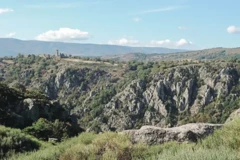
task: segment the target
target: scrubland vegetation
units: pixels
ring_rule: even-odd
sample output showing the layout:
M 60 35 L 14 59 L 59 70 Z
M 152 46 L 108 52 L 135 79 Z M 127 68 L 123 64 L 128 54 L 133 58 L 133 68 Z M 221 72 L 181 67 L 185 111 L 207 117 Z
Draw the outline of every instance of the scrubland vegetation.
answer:
M 153 159 L 166 160 L 182 159 L 197 160 L 234 160 L 240 159 L 239 148 L 240 150 L 240 120 L 238 119 L 227 124 L 221 129 L 216 131 L 214 134 L 204 139 L 200 139 L 197 143 L 184 143 L 170 142 L 160 145 L 155 145 L 151 146 L 141 143 L 133 144 L 130 138 L 120 133 L 112 132 L 101 133 L 101 124 L 109 122 L 109 116 L 104 115 L 104 107 L 113 99 L 135 80 L 144 81 L 143 91 L 154 83 L 154 75 L 161 77 L 167 76 L 176 69 L 181 77 L 176 77 L 171 80 L 173 85 L 190 79 L 192 79 L 196 88 L 196 94 L 201 86 L 206 85 L 203 79 L 199 79 L 199 74 L 193 73 L 185 72 L 187 67 L 199 68 L 201 67 L 205 68 L 206 74 L 210 73 L 213 77 L 226 68 L 232 68 L 237 71 L 229 75 L 239 77 L 240 69 L 239 61 L 233 59 L 230 61 L 182 61 L 140 62 L 136 61 L 122 62 L 118 62 L 107 60 L 72 57 L 81 61 L 73 61 L 69 62 L 64 60 L 51 58 L 45 58 L 33 55 L 25 56 L 20 54 L 15 58 L 11 58 L 1 63 L 0 78 L 0 100 L 1 104 L 0 113 L 0 124 L 13 128 L 0 126 L 0 159 L 27 160 L 67 160 L 71 159 L 76 160 L 87 159 L 92 160 L 143 160 Z M 210 92 L 213 96 L 213 100 L 200 109 L 198 113 L 191 115 L 189 107 L 183 112 L 179 112 L 177 106 L 171 106 L 171 93 L 166 97 L 167 115 L 165 124 L 171 126 L 199 122 L 224 123 L 231 113 L 235 110 L 239 108 L 240 104 L 239 91 L 240 93 L 240 84 L 234 81 L 231 89 L 226 96 L 216 96 Z M 28 111 L 34 106 L 24 104 L 24 99 L 32 99 L 31 103 L 36 103 L 37 108 L 51 108 L 47 112 L 50 116 L 44 115 L 45 111 L 41 111 L 36 120 L 27 121 L 24 125 L 16 126 L 14 122 L 14 118 L 21 118 L 21 113 L 27 111 L 22 115 L 31 116 L 33 112 Z M 144 109 L 140 112 L 150 112 L 155 113 L 156 109 L 148 104 L 144 104 Z M 146 124 L 142 119 L 144 118 L 141 114 L 132 118 L 139 118 L 136 126 L 140 127 Z M 74 126 L 71 119 L 65 118 L 71 114 L 75 116 L 78 127 Z M 177 98 L 183 98 L 183 93 L 186 89 L 185 85 Z M 84 132 L 79 126 L 83 127 L 84 129 L 91 128 L 91 132 Z M 136 93 L 136 99 L 143 99 L 141 94 Z M 195 96 L 199 101 L 203 99 L 202 95 Z M 114 112 L 116 115 L 121 112 L 122 107 Z M 55 142 L 48 142 L 49 138 L 56 138 Z M 130 111 L 126 110 L 125 114 L 132 116 Z M 95 63 L 85 63 L 85 61 L 91 61 Z M 133 86 L 133 93 L 137 86 Z M 19 115 L 15 114 L 22 109 Z M 54 90 L 50 93 L 50 89 Z M 26 109 L 26 106 L 31 108 Z
M 212 135 L 195 143 L 183 143 L 171 142 L 160 145 L 149 146 L 141 143 L 133 144 L 127 136 L 119 133 L 115 133 L 111 132 L 99 134 L 91 133 L 83 133 L 76 137 L 64 141 L 55 145 L 50 144 L 47 142 L 42 142 L 24 134 L 19 130 L 11 129 L 3 127 L 0 128 L 1 134 L 1 150 L 8 150 L 7 154 L 0 156 L 10 159 L 16 160 L 20 159 L 29 160 L 35 159 L 40 160 L 54 160 L 58 159 L 63 160 L 79 160 L 86 159 L 93 160 L 97 159 L 102 160 L 146 160 L 144 159 L 175 160 L 185 159 L 194 160 L 238 160 L 240 157 L 239 151 L 240 147 L 240 125 L 239 127 L 240 119 L 237 119 L 228 123 L 222 129 L 218 130 Z M 22 149 L 19 149 L 20 145 Z M 26 153 L 20 153 L 24 151 Z M 11 154 L 15 153 L 15 155 Z

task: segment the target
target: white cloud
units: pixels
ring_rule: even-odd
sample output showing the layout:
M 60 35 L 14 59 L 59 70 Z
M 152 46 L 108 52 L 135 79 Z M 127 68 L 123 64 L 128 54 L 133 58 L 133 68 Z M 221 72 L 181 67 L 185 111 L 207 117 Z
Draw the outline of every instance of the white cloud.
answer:
M 137 13 L 138 14 L 146 14 L 150 13 L 163 12 L 176 10 L 184 7 L 182 6 L 168 6 L 168 7 L 153 9 L 147 10 Z
M 131 38 L 122 38 L 118 40 L 112 40 L 108 42 L 108 44 L 115 45 L 119 45 L 132 46 L 136 46 L 140 44 L 141 43 L 137 40 L 135 40 Z
M 176 41 L 174 42 L 168 39 L 164 40 L 160 40 L 160 41 L 153 40 L 150 42 L 150 46 L 153 47 L 160 47 L 175 48 L 188 47 L 194 44 L 192 42 L 185 39 L 181 39 L 178 41 Z
M 190 41 L 185 40 L 187 39 L 180 39 L 180 40 L 176 42 L 176 46 L 179 47 L 188 45 L 192 45 L 193 43 Z
M 8 8 L 0 8 L 0 14 L 1 14 L 9 12 L 13 12 L 15 10 Z
M 153 40 L 149 43 L 152 45 L 168 45 L 172 42 L 168 39 L 164 40 L 157 41 Z
M 187 30 L 187 27 L 183 26 L 179 26 L 178 29 L 181 30 Z
M 12 32 L 8 34 L 4 37 L 10 38 L 16 35 L 16 33 L 14 32 Z
M 41 34 L 36 37 L 37 40 L 46 41 L 72 41 L 85 40 L 90 38 L 90 36 L 88 32 L 85 32 L 77 29 L 65 28 L 61 28 L 58 30 L 51 30 Z
M 136 22 L 140 22 L 142 19 L 138 17 L 136 17 L 132 19 L 134 20 L 132 21 Z
M 233 26 L 229 26 L 227 29 L 227 32 L 231 34 L 238 33 L 240 33 L 240 27 Z
M 157 47 L 174 48 L 189 49 L 193 49 L 197 47 L 197 46 L 190 41 L 187 40 L 183 38 L 177 41 L 171 41 L 170 39 L 160 40 L 153 40 L 149 42 L 145 42 L 133 39 L 132 37 L 127 37 L 129 38 L 122 38 L 118 40 L 113 40 L 108 42 L 108 44 L 115 45 L 131 46 L 140 47 Z

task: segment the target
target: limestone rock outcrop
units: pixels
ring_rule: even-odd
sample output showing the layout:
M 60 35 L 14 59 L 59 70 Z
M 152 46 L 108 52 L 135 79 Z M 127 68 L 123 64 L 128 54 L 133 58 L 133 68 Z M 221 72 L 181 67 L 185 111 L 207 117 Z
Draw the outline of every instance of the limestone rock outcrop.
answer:
M 167 72 L 163 73 L 158 73 L 152 76 L 150 83 L 140 80 L 134 80 L 121 92 L 116 95 L 106 104 L 102 115 L 109 120 L 99 124 L 103 126 L 104 130 L 112 130 L 120 131 L 139 127 L 145 125 L 153 125 L 159 127 L 171 127 L 180 125 L 178 118 L 180 114 L 187 115 L 189 117 L 193 116 L 201 112 L 204 108 L 206 106 L 214 102 L 221 97 L 229 96 L 232 88 L 238 84 L 239 78 L 236 68 L 232 67 L 220 68 L 211 68 L 211 67 L 192 65 L 194 66 L 179 67 L 171 69 Z
M 187 124 L 182 126 L 170 128 L 163 128 L 151 126 L 144 126 L 142 127 L 138 130 L 127 130 L 120 133 L 128 135 L 130 136 L 133 143 L 141 142 L 144 143 L 151 145 L 162 144 L 166 142 L 174 141 L 181 142 L 196 142 L 200 139 L 205 137 L 214 132 L 214 130 L 218 129 L 222 127 L 222 124 L 215 124 L 201 123 L 198 123 L 194 124 Z

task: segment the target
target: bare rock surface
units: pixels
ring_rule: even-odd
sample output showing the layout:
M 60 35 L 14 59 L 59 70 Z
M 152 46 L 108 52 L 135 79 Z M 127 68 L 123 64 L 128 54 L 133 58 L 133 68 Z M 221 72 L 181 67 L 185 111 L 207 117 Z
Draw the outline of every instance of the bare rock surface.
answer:
M 200 139 L 205 137 L 213 133 L 215 129 L 218 129 L 222 127 L 222 124 L 199 123 L 191 123 L 193 124 L 188 124 L 177 127 L 169 128 L 163 128 L 152 126 L 144 126 L 142 127 L 138 130 L 126 130 L 120 133 L 125 134 L 126 134 L 130 136 L 133 143 L 142 142 L 151 145 L 158 144 L 162 144 L 166 142 L 172 141 L 183 142 L 197 142 L 199 138 Z

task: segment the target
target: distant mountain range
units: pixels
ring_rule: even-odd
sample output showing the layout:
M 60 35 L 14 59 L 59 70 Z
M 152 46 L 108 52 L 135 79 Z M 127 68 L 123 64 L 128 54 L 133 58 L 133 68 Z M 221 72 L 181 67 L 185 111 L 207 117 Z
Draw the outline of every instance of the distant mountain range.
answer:
M 131 60 L 138 61 L 163 61 L 182 60 L 223 60 L 236 59 L 234 58 L 240 59 L 240 48 L 224 48 L 218 47 L 220 48 L 214 48 L 202 50 L 194 51 L 179 52 L 175 53 L 163 54 L 153 54 L 135 53 L 131 53 L 120 55 L 114 55 L 104 56 L 101 58 L 105 59 L 108 59 L 120 61 L 133 61 Z
M 160 54 L 163 53 L 169 53 L 182 52 L 187 50 L 174 49 L 155 47 L 133 47 L 121 46 L 113 45 L 91 44 L 70 43 L 56 42 L 47 42 L 31 40 L 21 40 L 9 38 L 0 38 L 0 56 L 14 56 L 18 54 L 18 53 L 25 54 L 54 54 L 57 49 L 62 53 L 63 53 L 82 56 L 94 56 L 115 55 L 133 53 L 143 53 L 147 54 L 156 53 Z

